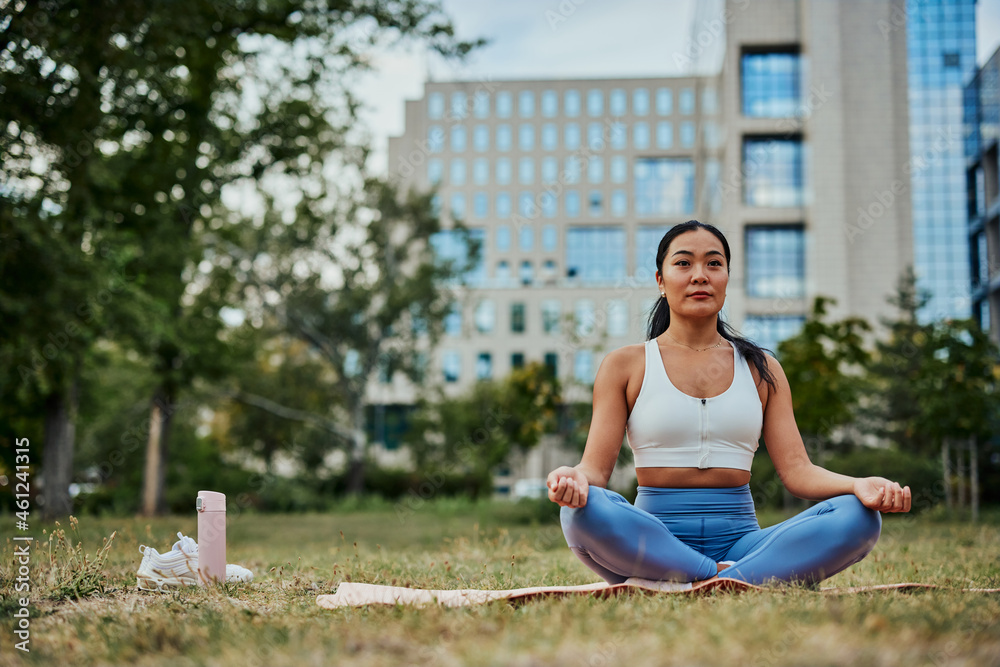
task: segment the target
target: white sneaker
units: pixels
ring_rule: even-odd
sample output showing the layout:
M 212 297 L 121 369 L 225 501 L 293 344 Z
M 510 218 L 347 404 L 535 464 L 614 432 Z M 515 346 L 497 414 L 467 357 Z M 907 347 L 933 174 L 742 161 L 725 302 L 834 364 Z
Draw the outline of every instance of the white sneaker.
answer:
M 239 565 L 231 564 L 226 564 L 226 583 L 250 583 L 253 579 L 253 572 L 250 570 Z M 184 535 L 180 532 L 177 532 L 178 541 L 173 544 L 172 551 L 181 551 L 197 559 L 198 549 L 197 542 L 192 538 Z
M 198 584 L 197 559 L 182 551 L 172 551 L 161 555 L 156 549 L 140 544 L 140 552 L 144 555 L 137 573 L 137 581 L 139 590 L 162 592 L 175 588 Z

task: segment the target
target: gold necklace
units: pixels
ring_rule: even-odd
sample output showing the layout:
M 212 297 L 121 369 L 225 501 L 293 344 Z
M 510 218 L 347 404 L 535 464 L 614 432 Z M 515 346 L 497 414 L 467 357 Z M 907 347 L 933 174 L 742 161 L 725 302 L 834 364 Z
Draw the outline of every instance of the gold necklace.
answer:
M 714 345 L 709 347 L 703 348 L 696 348 L 681 342 L 671 335 L 668 330 L 664 332 L 670 337 L 675 343 L 696 351 L 704 351 L 717 348 L 721 346 L 724 340 L 724 338 L 720 336 L 719 341 Z

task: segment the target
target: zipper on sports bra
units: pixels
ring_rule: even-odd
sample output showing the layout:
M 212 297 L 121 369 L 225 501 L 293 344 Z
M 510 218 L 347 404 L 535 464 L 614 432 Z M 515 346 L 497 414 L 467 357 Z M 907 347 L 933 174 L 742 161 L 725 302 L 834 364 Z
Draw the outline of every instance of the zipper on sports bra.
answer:
M 703 469 L 707 468 L 707 461 L 709 454 L 708 440 L 707 398 L 700 399 L 701 404 L 700 413 L 700 450 L 701 454 L 698 465 L 699 469 Z

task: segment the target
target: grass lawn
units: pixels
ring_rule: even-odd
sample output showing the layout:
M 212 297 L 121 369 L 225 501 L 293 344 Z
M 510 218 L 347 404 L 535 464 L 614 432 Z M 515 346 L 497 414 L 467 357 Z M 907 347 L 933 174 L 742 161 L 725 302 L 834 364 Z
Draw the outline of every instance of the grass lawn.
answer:
M 491 588 L 590 583 L 598 579 L 567 550 L 553 512 L 541 504 L 492 504 L 442 500 L 402 512 L 390 502 L 345 506 L 328 514 L 230 515 L 228 560 L 254 570 L 254 583 L 160 594 L 136 591 L 139 543 L 167 551 L 179 530 L 196 538 L 196 516 L 158 518 L 82 517 L 77 526 L 31 525 L 37 541 L 31 553 L 30 654 L 14 650 L 17 609 L 15 542 L 5 539 L 0 574 L 3 614 L 0 624 L 0 665 L 248 665 L 628 665 L 1000 665 L 1000 595 L 943 590 L 836 595 L 798 588 L 696 597 L 636 593 L 603 600 L 580 596 L 537 600 L 516 607 L 502 601 L 468 608 L 369 607 L 329 611 L 318 608 L 314 599 L 346 580 L 430 588 Z M 992 514 L 977 525 L 945 522 L 924 516 L 887 516 L 880 542 L 867 559 L 824 583 L 828 587 L 917 581 L 951 587 L 1000 587 L 1000 518 Z M 118 532 L 96 567 L 102 538 Z M 762 527 L 782 519 L 780 515 L 761 515 Z M 76 599 L 72 588 L 92 594 Z

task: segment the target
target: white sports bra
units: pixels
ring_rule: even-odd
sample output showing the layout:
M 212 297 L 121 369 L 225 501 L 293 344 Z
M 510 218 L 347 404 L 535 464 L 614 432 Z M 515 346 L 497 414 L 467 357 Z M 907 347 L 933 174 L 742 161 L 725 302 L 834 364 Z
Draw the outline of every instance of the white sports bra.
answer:
M 697 398 L 681 392 L 669 380 L 655 338 L 645 343 L 645 372 L 641 388 L 626 425 L 627 441 L 634 454 L 636 468 L 660 467 L 732 468 L 749 471 L 759 440 L 763 418 L 763 409 L 748 363 L 734 348 L 734 376 L 731 386 L 723 393 L 709 398 Z

